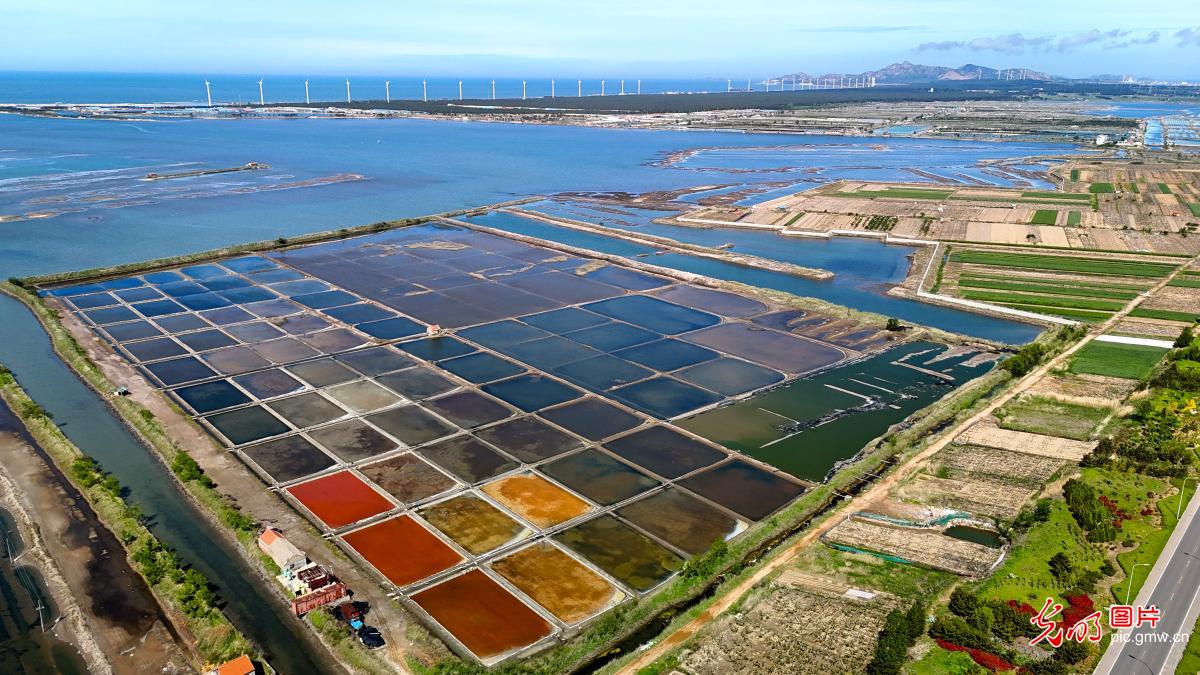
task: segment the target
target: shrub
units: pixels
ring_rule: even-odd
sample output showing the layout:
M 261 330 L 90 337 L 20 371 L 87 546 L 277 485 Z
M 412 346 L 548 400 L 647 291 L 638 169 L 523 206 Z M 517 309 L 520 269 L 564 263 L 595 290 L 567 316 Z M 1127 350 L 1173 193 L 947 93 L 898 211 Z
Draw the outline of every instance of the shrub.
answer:
M 865 672 L 871 675 L 894 675 L 900 673 L 903 665 L 906 661 L 908 652 L 925 629 L 926 607 L 919 602 L 915 602 L 906 613 L 895 609 L 886 617 L 884 626 L 879 633 L 873 657 Z
M 1180 349 L 1189 347 L 1194 339 L 1193 331 L 1191 325 L 1183 329 L 1173 344 L 1174 348 Z

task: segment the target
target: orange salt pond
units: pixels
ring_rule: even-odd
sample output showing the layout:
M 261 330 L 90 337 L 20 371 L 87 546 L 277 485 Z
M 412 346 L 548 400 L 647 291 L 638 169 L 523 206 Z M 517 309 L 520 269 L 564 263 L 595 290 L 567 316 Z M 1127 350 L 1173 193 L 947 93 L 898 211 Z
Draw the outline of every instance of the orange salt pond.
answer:
M 394 508 L 392 503 L 352 473 L 343 471 L 290 487 L 286 490 L 327 526 L 335 529 Z
M 480 570 L 474 570 L 413 595 L 412 599 L 448 632 L 485 663 L 516 650 L 530 645 L 551 634 L 552 628 L 550 623 Z
M 590 507 L 585 501 L 536 474 L 527 473 L 506 477 L 482 486 L 482 491 L 529 522 L 540 528 L 546 528 L 571 519 L 589 511 Z
M 390 581 L 398 586 L 404 586 L 420 580 L 446 569 L 461 561 L 462 557 L 448 545 L 407 515 L 386 520 L 344 535 L 342 539 Z
M 572 624 L 582 621 L 602 611 L 623 595 L 601 576 L 549 542 L 542 541 L 493 563 L 492 569 L 565 623 Z

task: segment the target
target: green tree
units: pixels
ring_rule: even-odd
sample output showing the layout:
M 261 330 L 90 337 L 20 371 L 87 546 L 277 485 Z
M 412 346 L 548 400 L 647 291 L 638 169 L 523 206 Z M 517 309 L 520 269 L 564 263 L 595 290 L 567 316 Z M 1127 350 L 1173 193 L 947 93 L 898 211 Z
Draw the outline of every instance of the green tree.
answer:
M 1194 339 L 1193 329 L 1190 325 L 1184 328 L 1176 339 L 1173 346 L 1178 349 L 1189 347 Z
M 1075 572 L 1073 564 L 1061 550 L 1049 559 L 1048 566 L 1051 573 L 1060 583 L 1069 583 Z

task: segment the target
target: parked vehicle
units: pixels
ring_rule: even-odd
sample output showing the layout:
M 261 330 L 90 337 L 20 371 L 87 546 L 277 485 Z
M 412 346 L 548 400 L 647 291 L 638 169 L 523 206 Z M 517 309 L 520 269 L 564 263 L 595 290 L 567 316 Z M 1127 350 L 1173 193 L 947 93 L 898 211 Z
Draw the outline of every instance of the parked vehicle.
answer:
M 375 649 L 384 646 L 385 642 L 380 633 L 375 627 L 365 626 L 357 631 L 358 638 L 363 645 L 369 649 Z

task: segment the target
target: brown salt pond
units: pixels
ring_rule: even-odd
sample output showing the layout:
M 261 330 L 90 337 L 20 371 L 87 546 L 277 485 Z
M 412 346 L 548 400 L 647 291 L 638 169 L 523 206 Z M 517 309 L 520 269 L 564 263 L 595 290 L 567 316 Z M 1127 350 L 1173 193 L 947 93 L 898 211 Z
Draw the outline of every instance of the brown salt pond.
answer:
M 418 449 L 424 457 L 467 483 L 474 483 L 494 477 L 517 467 L 517 463 L 497 452 L 479 440 L 469 435 L 461 435 Z
M 548 541 L 542 541 L 492 563 L 492 569 L 566 624 L 578 623 L 604 610 L 623 596 L 620 592 L 602 577 Z
M 559 455 L 579 447 L 583 444 L 576 439 L 547 425 L 533 417 L 523 417 L 481 430 L 475 433 L 481 438 L 487 441 L 521 461 L 531 463 Z
M 555 539 L 586 558 L 598 567 L 635 590 L 641 592 L 649 591 L 669 577 L 681 567 L 683 560 L 668 550 L 610 515 L 605 515 L 575 526 L 554 536 Z
M 712 544 L 739 531 L 741 525 L 738 520 L 727 515 L 718 509 L 677 489 L 669 487 L 616 510 L 618 515 L 690 555 L 694 556 L 708 551 Z
M 366 465 L 360 468 L 361 473 L 404 504 L 409 505 L 423 500 L 455 487 L 456 482 L 414 454 L 407 453 L 378 462 Z
M 309 431 L 308 435 L 319 444 L 347 462 L 353 462 L 384 453 L 398 447 L 397 443 L 359 419 L 353 419 Z
M 805 492 L 806 488 L 781 476 L 739 459 L 736 459 L 679 481 L 680 485 L 751 520 L 760 520 Z
M 504 506 L 539 528 L 546 528 L 574 518 L 590 510 L 590 506 L 583 500 L 542 477 L 532 473 L 526 473 L 503 478 L 482 486 L 481 490 Z
M 487 662 L 534 643 L 551 634 L 552 627 L 550 623 L 480 570 L 471 571 L 416 594 L 411 598 L 449 633 L 480 659 Z
M 289 493 L 300 502 L 318 519 L 331 528 L 338 528 L 391 509 L 393 504 L 351 472 L 342 471 L 286 488 Z
M 419 513 L 428 522 L 470 553 L 480 555 L 513 541 L 528 535 L 531 531 L 486 501 L 472 494 L 464 494 L 422 508 Z
M 608 506 L 625 500 L 659 485 L 658 481 L 601 452 L 589 448 L 575 454 L 555 460 L 540 467 L 542 471 L 562 484 L 602 505 Z
M 343 540 L 396 586 L 402 587 L 428 577 L 459 563 L 463 559 L 455 550 L 409 516 L 401 515 L 343 535 Z

